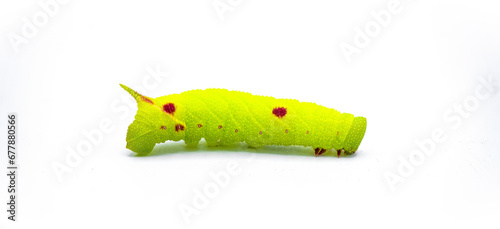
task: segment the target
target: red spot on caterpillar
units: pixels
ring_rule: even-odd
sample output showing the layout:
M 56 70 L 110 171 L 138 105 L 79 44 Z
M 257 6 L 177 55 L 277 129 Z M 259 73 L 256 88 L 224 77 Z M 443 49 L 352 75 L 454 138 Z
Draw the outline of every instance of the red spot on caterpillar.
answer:
M 160 129 L 165 130 L 167 129 L 166 126 L 161 126 Z
M 144 96 L 141 96 L 141 99 L 146 102 L 152 104 L 154 104 L 152 100 Z
M 222 127 L 222 125 L 219 125 L 218 128 L 221 129 Z
M 285 133 L 288 133 L 288 130 L 286 128 Z
M 163 106 L 163 110 L 167 113 L 171 114 L 175 112 L 176 109 L 174 104 L 172 103 L 168 103 Z
M 198 124 L 198 128 L 201 128 L 203 126 L 200 124 Z
M 260 131 L 259 134 L 262 135 L 262 131 Z
M 238 131 L 238 129 L 235 129 L 235 133 L 239 132 Z
M 307 131 L 306 134 L 309 134 L 309 131 Z
M 284 117 L 287 113 L 287 109 L 283 107 L 276 107 L 278 108 L 274 108 L 272 112 L 273 112 L 273 114 L 279 118 L 280 118 Z
M 184 126 L 181 124 L 177 124 L 175 127 L 175 131 L 178 132 L 179 130 L 183 131 L 184 130 Z

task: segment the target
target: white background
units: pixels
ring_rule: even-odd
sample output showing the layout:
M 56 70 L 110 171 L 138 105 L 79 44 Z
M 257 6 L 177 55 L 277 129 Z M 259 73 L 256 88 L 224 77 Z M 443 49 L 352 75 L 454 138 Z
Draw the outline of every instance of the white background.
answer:
M 386 227 L 390 228 L 455 227 L 499 228 L 500 202 L 499 83 L 490 82 L 493 92 L 487 90 L 481 79 L 500 79 L 500 17 L 494 1 L 395 1 L 398 10 L 383 27 L 371 13 L 388 12 L 389 1 L 261 1 L 247 0 L 218 2 L 231 9 L 220 17 L 211 0 L 203 1 L 71 1 L 62 5 L 48 17 L 39 1 L 0 1 L 0 106 L 1 138 L 0 171 L 6 171 L 6 129 L 8 112 L 18 112 L 18 218 L 15 224 L 7 220 L 7 175 L 0 176 L 0 228 L 94 228 L 113 227 L 136 228 L 303 228 Z M 244 143 L 233 147 L 208 148 L 203 141 L 197 149 L 186 149 L 183 142 L 168 142 L 155 148 L 152 157 L 137 157 L 125 147 L 126 131 L 136 112 L 135 104 L 127 105 L 130 96 L 119 87 L 119 83 L 126 84 L 152 98 L 191 89 L 216 87 L 313 102 L 367 118 L 369 126 L 358 152 L 352 156 L 339 158 L 331 151 L 316 159 L 312 149 L 300 147 L 267 147 L 249 150 Z M 417 143 L 429 139 L 436 130 L 442 130 L 446 138 L 412 170 L 397 171 L 403 160 L 416 159 Z M 227 165 L 236 165 L 239 172 L 208 199 L 202 209 L 193 205 L 197 193 L 216 184 L 209 173 L 227 173 Z M 71 152 L 87 142 L 84 132 L 99 131 L 100 122 L 109 122 L 112 128 L 88 148 L 82 147 L 83 157 Z M 356 46 L 354 41 L 369 24 L 373 36 L 361 46 Z M 358 49 L 349 62 L 341 48 L 346 43 Z M 23 30 L 37 19 L 36 32 L 23 36 Z M 464 102 L 469 103 L 464 117 L 453 110 Z M 392 187 L 386 178 L 387 174 L 402 177 Z M 182 210 L 191 206 L 197 213 L 184 218 Z M 63 165 L 70 169 L 58 177 L 55 165 Z M 162 76 L 155 80 L 146 69 L 158 69 Z M 490 98 L 479 100 L 475 94 L 478 87 Z M 20 44 L 11 43 L 15 36 L 24 38 Z M 444 116 L 454 117 L 454 121 L 444 120 Z

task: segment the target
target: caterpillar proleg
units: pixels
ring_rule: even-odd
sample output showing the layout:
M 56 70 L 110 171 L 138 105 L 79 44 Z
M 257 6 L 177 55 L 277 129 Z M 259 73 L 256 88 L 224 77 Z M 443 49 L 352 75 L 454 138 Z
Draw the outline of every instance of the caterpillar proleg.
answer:
M 364 136 L 367 123 L 366 118 L 359 117 L 309 102 L 301 102 L 291 99 L 278 99 L 267 96 L 259 96 L 244 92 L 221 89 L 189 90 L 181 93 L 152 98 L 144 96 L 124 85 L 119 84 L 137 100 L 138 109 L 135 119 L 128 128 L 126 140 L 127 148 L 141 155 L 149 154 L 157 143 L 162 143 L 168 140 L 177 141 L 184 140 L 186 144 L 197 144 L 203 137 L 209 146 L 220 145 L 228 145 L 240 142 L 246 142 L 251 148 L 266 145 L 298 145 L 314 148 L 316 156 L 323 154 L 328 149 L 336 149 L 338 157 L 342 152 L 348 155 L 353 154 L 358 148 Z

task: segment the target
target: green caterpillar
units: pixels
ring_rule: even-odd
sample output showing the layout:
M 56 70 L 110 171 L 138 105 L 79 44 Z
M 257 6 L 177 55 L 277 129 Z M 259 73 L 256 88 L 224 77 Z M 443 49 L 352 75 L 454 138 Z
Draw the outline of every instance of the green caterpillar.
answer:
M 266 96 L 256 96 L 245 92 L 231 91 L 224 89 L 191 90 L 178 94 L 173 94 L 156 98 L 150 98 L 142 95 L 124 85 L 119 84 L 137 100 L 138 110 L 134 121 L 128 128 L 126 140 L 127 148 L 141 155 L 149 154 L 157 143 L 162 143 L 168 140 L 178 141 L 184 140 L 186 144 L 196 145 L 203 137 L 209 146 L 222 145 L 227 145 L 239 142 L 246 142 L 251 148 L 266 145 L 294 145 L 309 146 L 315 149 L 315 156 L 323 154 L 328 149 L 336 149 L 338 157 L 342 152 L 348 155 L 353 154 L 358 148 L 364 136 L 367 123 L 365 117 L 355 117 L 351 114 L 344 113 L 309 102 L 301 102 L 291 99 L 278 99 Z

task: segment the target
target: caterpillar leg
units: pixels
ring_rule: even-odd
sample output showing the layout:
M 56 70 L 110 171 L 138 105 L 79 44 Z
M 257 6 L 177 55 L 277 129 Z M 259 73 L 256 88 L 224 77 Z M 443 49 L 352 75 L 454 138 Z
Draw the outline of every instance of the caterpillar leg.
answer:
M 198 146 L 199 142 L 200 141 L 185 141 L 186 146 L 189 148 L 196 148 Z
M 207 145 L 210 147 L 223 146 L 230 146 L 235 144 L 236 142 L 227 141 L 223 140 L 220 140 L 216 141 L 207 141 Z
M 219 145 L 219 141 L 213 141 L 207 140 L 209 141 L 205 141 L 207 142 L 207 146 L 210 147 L 220 146 Z
M 249 148 L 256 149 L 254 148 L 258 148 L 264 145 L 261 144 L 253 143 L 247 143 L 247 147 Z
M 315 155 L 316 157 L 322 155 L 326 150 L 327 149 L 320 148 L 316 148 L 315 151 Z
M 223 139 L 219 141 L 219 145 L 222 146 L 231 146 L 236 144 L 236 141 L 231 139 Z
M 355 153 L 357 151 L 353 151 L 351 148 L 351 150 L 347 149 L 343 149 L 345 154 L 347 155 L 351 155 Z
M 247 145 L 247 147 L 252 148 L 256 148 L 266 145 L 265 143 L 256 138 L 251 138 L 253 139 L 246 139 L 245 142 Z
M 337 154 L 339 158 L 340 156 L 340 154 L 343 153 L 346 155 L 350 155 L 355 153 L 356 151 L 345 150 L 344 148 L 337 150 Z

